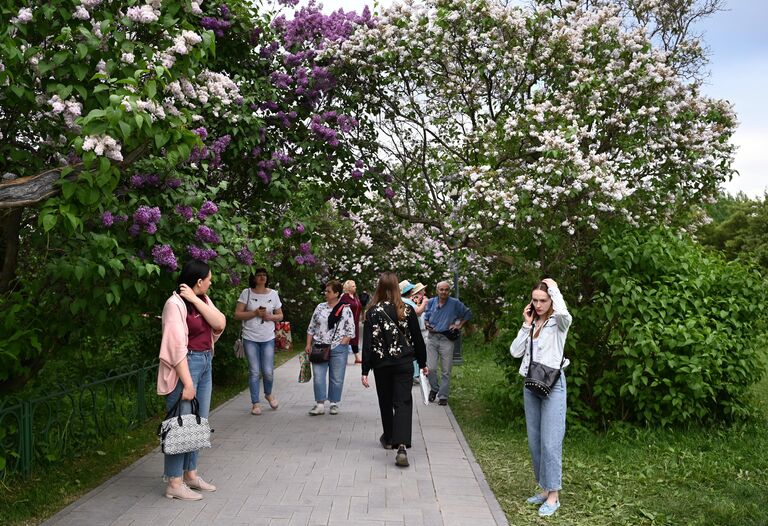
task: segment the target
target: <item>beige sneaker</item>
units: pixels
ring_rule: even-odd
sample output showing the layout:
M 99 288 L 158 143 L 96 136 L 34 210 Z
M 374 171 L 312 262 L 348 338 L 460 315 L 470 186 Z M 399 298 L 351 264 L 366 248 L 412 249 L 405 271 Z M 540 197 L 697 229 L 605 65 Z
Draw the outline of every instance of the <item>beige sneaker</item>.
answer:
M 317 404 L 314 408 L 309 411 L 309 415 L 314 416 L 323 415 L 325 414 L 325 410 L 324 405 L 318 404 Z
M 165 497 L 171 499 L 177 499 L 191 501 L 202 500 L 202 495 L 191 490 L 189 486 L 185 483 L 183 483 L 177 487 L 173 487 L 169 484 L 166 488 Z
M 260 415 L 262 414 L 262 410 L 260 404 L 256 403 L 252 405 L 251 414 L 254 415 Z
M 268 395 L 270 396 L 265 395 L 265 398 L 268 402 L 271 408 L 274 410 L 278 409 L 278 402 L 274 396 L 275 395 Z
M 208 483 L 198 476 L 195 481 L 185 481 L 188 487 L 195 490 L 208 492 L 212 492 L 216 491 L 217 487 L 215 485 Z

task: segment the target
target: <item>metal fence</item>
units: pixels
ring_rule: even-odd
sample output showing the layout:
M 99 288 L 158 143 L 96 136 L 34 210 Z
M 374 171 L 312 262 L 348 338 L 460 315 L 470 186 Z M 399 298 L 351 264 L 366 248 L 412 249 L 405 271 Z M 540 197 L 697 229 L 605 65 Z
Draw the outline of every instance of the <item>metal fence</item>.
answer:
M 29 399 L 6 399 L 0 406 L 0 474 L 19 474 L 25 477 L 30 477 L 34 466 L 51 464 L 85 450 L 102 439 L 118 431 L 134 428 L 145 421 L 149 415 L 157 414 L 164 406 L 164 401 L 156 392 L 153 373 L 157 368 L 157 363 L 121 373 L 116 373 L 76 388 L 60 389 L 56 392 Z

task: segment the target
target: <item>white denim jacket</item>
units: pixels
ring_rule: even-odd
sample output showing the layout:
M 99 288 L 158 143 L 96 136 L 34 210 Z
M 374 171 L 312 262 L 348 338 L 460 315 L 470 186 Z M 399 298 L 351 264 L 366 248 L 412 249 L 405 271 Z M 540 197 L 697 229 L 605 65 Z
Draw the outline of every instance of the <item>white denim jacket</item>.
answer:
M 560 368 L 563 360 L 564 348 L 568 330 L 572 322 L 572 317 L 558 288 L 549 286 L 548 293 L 552 301 L 553 313 L 540 332 L 538 340 L 538 349 L 534 349 L 534 361 L 553 368 Z M 510 353 L 515 358 L 523 358 L 519 371 L 520 375 L 527 376 L 530 358 L 529 350 L 532 325 L 524 323 L 510 347 Z M 563 369 L 569 365 L 570 361 L 565 359 L 562 366 Z

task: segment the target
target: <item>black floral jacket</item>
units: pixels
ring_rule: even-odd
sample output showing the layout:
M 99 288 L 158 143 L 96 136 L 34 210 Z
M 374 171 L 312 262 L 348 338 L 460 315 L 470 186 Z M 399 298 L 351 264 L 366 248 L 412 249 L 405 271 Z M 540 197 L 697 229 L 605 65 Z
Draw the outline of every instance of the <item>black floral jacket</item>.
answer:
M 362 356 L 362 374 L 367 375 L 371 369 L 379 367 L 411 362 L 416 359 L 420 368 L 426 367 L 426 348 L 420 329 L 417 315 L 410 305 L 405 304 L 405 319 L 397 320 L 396 310 L 393 304 L 389 302 L 383 302 L 372 307 L 367 311 L 364 322 Z

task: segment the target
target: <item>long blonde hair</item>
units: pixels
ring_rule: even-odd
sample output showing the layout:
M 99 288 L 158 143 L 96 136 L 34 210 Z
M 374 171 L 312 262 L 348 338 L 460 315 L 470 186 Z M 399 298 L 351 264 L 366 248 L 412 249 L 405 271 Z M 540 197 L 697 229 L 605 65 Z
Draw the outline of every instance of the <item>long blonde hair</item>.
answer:
M 397 275 L 393 272 L 384 272 L 380 275 L 376 289 L 366 309 L 365 318 L 371 308 L 380 303 L 386 301 L 391 302 L 395 307 L 398 320 L 403 320 L 405 317 L 405 305 L 402 300 L 399 288 L 399 281 Z

